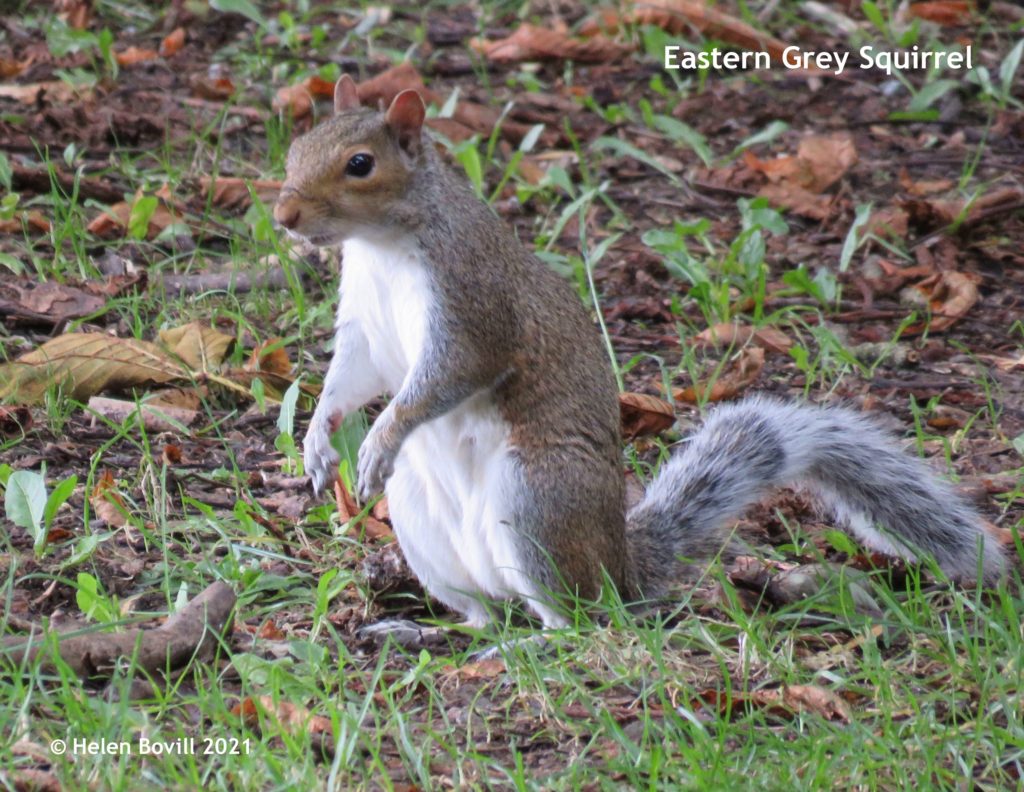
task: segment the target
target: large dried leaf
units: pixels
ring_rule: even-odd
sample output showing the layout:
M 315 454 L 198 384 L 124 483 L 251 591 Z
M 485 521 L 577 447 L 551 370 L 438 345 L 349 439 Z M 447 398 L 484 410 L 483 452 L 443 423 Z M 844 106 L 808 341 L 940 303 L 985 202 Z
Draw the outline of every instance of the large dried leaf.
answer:
M 231 346 L 235 340 L 234 336 L 227 335 L 208 325 L 198 322 L 193 322 L 186 325 L 159 331 L 159 341 L 175 356 L 183 361 L 194 371 L 208 372 L 219 368 Z
M 643 436 L 657 434 L 670 428 L 675 423 L 675 415 L 672 405 L 666 401 L 657 397 L 638 393 L 629 392 L 619 394 L 619 401 L 623 436 L 628 440 Z
M 50 221 L 38 210 L 19 211 L 14 217 L 0 219 L 0 233 L 20 235 L 27 231 L 47 234 L 50 230 Z
M 178 27 L 165 37 L 161 43 L 159 53 L 163 57 L 167 58 L 174 55 L 181 50 L 185 43 L 186 37 L 186 32 L 184 28 Z
M 907 16 L 927 20 L 943 26 L 951 26 L 967 24 L 969 22 L 974 3 L 966 0 L 931 0 L 927 2 L 911 3 L 907 9 Z
M 791 685 L 786 687 L 748 691 L 734 691 L 730 696 L 717 689 L 709 689 L 700 693 L 696 701 L 692 702 L 691 709 L 697 712 L 710 710 L 715 717 L 732 719 L 743 716 L 752 711 L 761 711 L 774 718 L 787 720 L 799 713 L 814 712 L 827 720 L 847 723 L 851 722 L 852 715 L 847 704 L 836 694 L 824 688 L 811 685 Z
M 107 389 L 121 389 L 135 386 L 162 383 L 188 378 L 188 371 L 155 344 L 140 340 L 119 338 L 102 333 L 70 333 L 47 341 L 44 345 L 12 362 L 0 366 L 0 400 L 33 403 L 41 401 L 47 389 L 57 383 L 62 383 L 67 394 L 79 401 Z
M 979 299 L 979 294 L 976 283 L 966 274 L 953 271 L 945 271 L 928 278 L 916 287 L 926 295 L 933 315 L 930 322 L 920 322 L 906 329 L 904 334 L 919 334 L 927 330 L 931 332 L 942 332 L 964 317 Z
M 34 105 L 46 100 L 52 104 L 65 104 L 70 103 L 76 99 L 86 100 L 90 98 L 92 93 L 91 89 L 84 88 L 77 90 L 63 80 L 26 84 L 8 84 L 0 85 L 0 98 L 9 98 L 30 105 Z
M 751 346 L 742 350 L 735 360 L 732 366 L 710 384 L 706 382 L 684 388 L 674 389 L 673 396 L 674 400 L 692 404 L 696 404 L 703 400 L 714 402 L 731 399 L 737 396 L 758 378 L 764 366 L 765 358 L 765 350 L 759 347 Z
M 851 134 L 844 132 L 826 136 L 812 135 L 805 137 L 799 144 L 797 155 L 767 160 L 761 160 L 749 151 L 744 152 L 744 161 L 751 169 L 764 174 L 771 182 L 796 185 L 813 193 L 822 193 L 840 179 L 857 161 L 857 153 Z
M 205 196 L 212 196 L 212 203 L 220 208 L 231 209 L 247 209 L 251 202 L 250 188 L 263 203 L 273 203 L 276 199 L 282 185 L 281 180 L 252 180 L 234 177 L 221 176 L 214 179 L 207 177 L 202 177 L 199 181 Z
M 155 50 L 139 48 L 135 46 L 131 46 L 126 49 L 115 54 L 115 58 L 118 64 L 122 66 L 131 66 L 143 62 L 156 59 L 160 55 Z
M 792 347 L 793 341 L 785 332 L 769 326 L 758 328 L 749 325 L 737 323 L 720 323 L 709 327 L 691 339 L 692 344 L 699 347 L 742 346 L 750 342 L 772 352 L 785 353 Z
M 586 38 L 576 38 L 563 26 L 549 28 L 523 23 L 510 36 L 499 40 L 489 40 L 475 39 L 470 42 L 470 46 L 489 60 L 496 63 L 510 63 L 528 61 L 569 60 L 592 63 L 609 62 L 622 57 L 632 49 L 600 35 L 593 35 Z
M 762 32 L 700 0 L 636 0 L 633 11 L 626 17 L 631 23 L 654 25 L 676 35 L 697 31 L 709 38 L 715 38 L 748 50 L 768 52 L 774 61 L 780 61 L 787 44 Z
M 775 204 L 820 221 L 829 215 L 833 199 L 821 194 L 840 179 L 857 161 L 856 149 L 851 134 L 843 132 L 826 136 L 812 135 L 804 138 L 799 145 L 797 155 L 761 160 L 748 150 L 744 152 L 744 163 L 752 170 L 762 174 L 770 181 L 758 190 L 758 194 Z
M 0 284 L 0 316 L 4 315 L 40 323 L 55 325 L 70 319 L 79 318 L 99 312 L 107 304 L 107 298 L 78 287 L 53 281 L 36 282 L 25 279 Z

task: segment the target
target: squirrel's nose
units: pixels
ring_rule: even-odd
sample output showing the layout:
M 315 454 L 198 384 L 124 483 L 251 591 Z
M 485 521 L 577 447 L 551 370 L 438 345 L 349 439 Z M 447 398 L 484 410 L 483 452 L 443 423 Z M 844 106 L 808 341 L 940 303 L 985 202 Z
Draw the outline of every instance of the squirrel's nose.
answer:
M 275 219 L 280 225 L 289 230 L 293 230 L 299 222 L 300 216 L 300 210 L 298 206 L 291 202 L 278 202 L 275 206 L 273 214 Z

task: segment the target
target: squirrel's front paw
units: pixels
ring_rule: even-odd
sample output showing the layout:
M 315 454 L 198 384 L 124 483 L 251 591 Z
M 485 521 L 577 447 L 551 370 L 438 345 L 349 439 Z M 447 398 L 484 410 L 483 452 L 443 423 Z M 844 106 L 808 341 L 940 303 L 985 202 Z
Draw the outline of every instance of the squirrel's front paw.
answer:
M 393 472 L 399 444 L 393 441 L 388 426 L 389 422 L 383 413 L 364 440 L 359 450 L 358 465 L 358 490 L 360 498 L 365 502 L 383 490 L 384 485 Z
M 315 493 L 320 494 L 326 486 L 332 484 L 337 477 L 337 471 L 340 458 L 331 443 L 332 426 L 336 426 L 339 420 L 334 420 L 324 411 L 317 409 L 309 425 L 303 443 L 303 455 L 305 472 L 309 475 Z

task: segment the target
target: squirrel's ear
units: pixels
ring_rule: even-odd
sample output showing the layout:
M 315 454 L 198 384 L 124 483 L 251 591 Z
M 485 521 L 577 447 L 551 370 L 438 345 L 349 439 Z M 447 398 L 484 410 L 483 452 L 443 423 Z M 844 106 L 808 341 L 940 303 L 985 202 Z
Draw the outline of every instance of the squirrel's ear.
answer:
M 337 80 L 334 91 L 334 108 L 336 113 L 359 108 L 360 104 L 356 84 L 349 74 L 344 74 Z
M 403 149 L 414 153 L 418 150 L 421 143 L 421 136 L 426 110 L 419 93 L 413 89 L 406 89 L 398 94 L 393 100 L 386 113 L 385 119 L 389 127 L 397 134 L 399 142 Z

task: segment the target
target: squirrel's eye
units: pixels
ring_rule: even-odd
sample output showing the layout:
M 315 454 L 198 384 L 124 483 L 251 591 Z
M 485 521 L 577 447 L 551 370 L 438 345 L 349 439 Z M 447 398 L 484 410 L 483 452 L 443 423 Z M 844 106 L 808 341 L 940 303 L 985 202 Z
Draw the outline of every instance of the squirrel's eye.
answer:
M 360 153 L 352 156 L 348 162 L 346 168 L 346 174 L 357 177 L 364 177 L 370 174 L 374 164 L 373 157 L 367 154 Z

